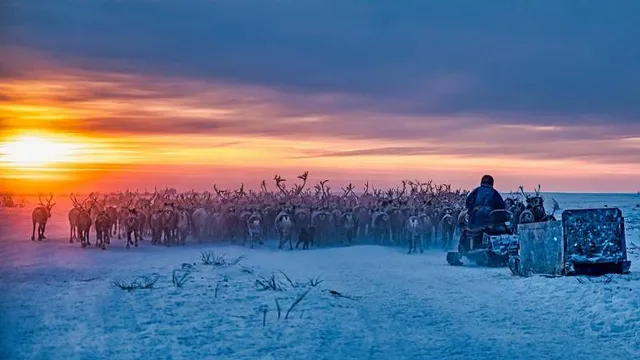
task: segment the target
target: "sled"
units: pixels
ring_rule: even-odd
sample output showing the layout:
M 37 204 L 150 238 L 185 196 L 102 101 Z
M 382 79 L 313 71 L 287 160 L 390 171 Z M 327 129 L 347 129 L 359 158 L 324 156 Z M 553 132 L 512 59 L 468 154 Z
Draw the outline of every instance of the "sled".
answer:
M 565 210 L 562 214 L 562 220 L 518 225 L 519 241 L 519 249 L 509 260 L 509 267 L 515 275 L 527 276 L 536 274 L 557 276 L 568 275 L 601 275 L 609 273 L 615 273 L 624 274 L 629 272 L 631 264 L 627 257 L 623 214 L 619 208 L 600 208 L 596 209 L 585 209 Z

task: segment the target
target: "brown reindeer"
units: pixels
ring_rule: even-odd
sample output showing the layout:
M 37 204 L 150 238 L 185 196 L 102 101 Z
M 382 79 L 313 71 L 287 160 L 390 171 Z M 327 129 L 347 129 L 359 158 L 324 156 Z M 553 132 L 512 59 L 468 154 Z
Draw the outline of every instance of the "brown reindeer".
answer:
M 117 207 L 113 206 L 106 206 L 105 210 L 110 221 L 110 236 L 115 236 L 117 235 L 117 231 L 118 213 Z
M 450 248 L 453 244 L 453 238 L 456 228 L 456 221 L 450 213 L 446 213 L 442 218 L 439 224 L 439 232 L 438 232 L 441 237 L 442 244 L 442 248 L 445 250 Z
M 130 248 L 130 245 L 133 245 L 138 248 L 138 244 L 140 236 L 139 232 L 140 228 L 139 221 L 139 217 L 136 209 L 131 208 L 133 209 L 129 209 L 129 215 L 126 219 L 124 224 L 125 226 L 126 242 L 126 248 Z M 133 234 L 133 239 L 131 238 Z
M 152 242 L 153 245 L 161 244 L 162 240 L 162 218 L 163 210 L 161 209 L 152 210 L 149 221 L 149 226 L 151 230 Z
M 32 222 L 33 224 L 31 241 L 35 241 L 36 223 L 38 226 L 38 240 L 41 241 L 44 239 L 46 239 L 45 234 L 46 225 L 48 220 L 51 216 L 51 209 L 55 206 L 55 202 L 52 203 L 53 198 L 53 194 L 49 194 L 51 195 L 43 200 L 41 195 L 38 196 L 39 201 L 39 205 L 33 210 L 32 215 Z
M 310 245 L 313 245 L 314 241 L 315 231 L 315 227 L 311 226 L 300 229 L 300 230 L 298 237 L 298 240 L 295 247 L 297 249 L 301 243 L 303 245 L 301 249 L 305 250 L 309 249 Z
M 89 232 L 92 225 L 92 220 L 89 211 L 86 207 L 87 199 L 81 204 L 79 203 L 73 195 L 70 195 L 72 201 L 75 207 L 69 212 L 69 216 L 70 224 L 75 220 L 75 230 L 76 238 L 79 238 L 82 248 L 86 247 L 87 245 L 91 245 L 89 239 Z M 71 244 L 73 241 L 72 237 L 70 240 Z
M 175 242 L 176 236 L 177 225 L 178 217 L 177 213 L 174 208 L 174 203 L 166 203 L 161 215 L 160 220 L 161 227 L 164 238 L 164 242 L 166 246 L 171 246 L 171 244 Z
M 110 245 L 110 239 L 112 227 L 112 223 L 111 219 L 106 211 L 102 210 L 97 214 L 94 226 L 96 233 L 96 246 L 100 247 L 104 250 L 106 249 L 106 245 Z

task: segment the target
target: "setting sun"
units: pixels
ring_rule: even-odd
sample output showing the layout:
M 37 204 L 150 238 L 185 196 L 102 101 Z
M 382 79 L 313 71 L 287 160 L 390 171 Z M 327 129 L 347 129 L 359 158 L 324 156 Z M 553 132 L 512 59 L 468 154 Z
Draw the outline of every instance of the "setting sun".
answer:
M 21 135 L 7 141 L 0 146 L 0 162 L 8 163 L 12 166 L 17 167 L 39 167 L 59 163 L 70 162 L 74 154 L 77 150 L 77 145 L 70 143 L 57 140 L 52 137 L 40 135 Z

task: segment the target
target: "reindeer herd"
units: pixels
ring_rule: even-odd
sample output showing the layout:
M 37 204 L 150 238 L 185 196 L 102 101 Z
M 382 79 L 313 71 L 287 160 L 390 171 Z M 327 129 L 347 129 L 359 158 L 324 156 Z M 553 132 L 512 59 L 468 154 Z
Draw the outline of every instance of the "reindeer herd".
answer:
M 185 245 L 188 237 L 198 242 L 209 241 L 229 241 L 255 247 L 270 239 L 278 239 L 278 249 L 283 247 L 308 249 L 312 246 L 327 246 L 343 244 L 366 243 L 409 246 L 409 253 L 422 252 L 427 248 L 447 249 L 455 246 L 454 236 L 468 222 L 464 205 L 468 191 L 452 190 L 450 185 L 404 180 L 399 187 L 382 190 L 364 185 L 363 191 L 357 194 L 352 183 L 342 189 L 340 194 L 332 192 L 327 180 L 320 181 L 313 187 L 307 187 L 308 171 L 296 177 L 300 182 L 287 188 L 285 178 L 275 175 L 275 190 L 269 190 L 265 181 L 261 182 L 260 191 L 245 191 L 242 184 L 238 190 L 219 189 L 215 184 L 212 192 L 179 192 L 174 189 L 156 190 L 152 193 L 124 192 L 101 195 L 93 192 L 80 201 L 73 193 L 69 195 L 74 206 L 68 212 L 70 244 L 79 241 L 82 247 L 91 246 L 90 233 L 95 233 L 95 246 L 105 249 L 110 245 L 112 237 L 126 238 L 126 247 L 137 246 L 148 237 L 153 245 L 177 246 Z M 516 230 L 518 223 L 544 221 L 551 215 L 546 214 L 538 187 L 534 195 L 526 194 L 521 186 L 520 193 L 509 196 L 505 201 L 513 216 L 510 224 Z M 47 197 L 39 196 L 39 205 L 32 212 L 33 228 L 32 241 L 38 228 L 38 240 L 45 239 L 45 227 L 55 203 L 51 194 Z

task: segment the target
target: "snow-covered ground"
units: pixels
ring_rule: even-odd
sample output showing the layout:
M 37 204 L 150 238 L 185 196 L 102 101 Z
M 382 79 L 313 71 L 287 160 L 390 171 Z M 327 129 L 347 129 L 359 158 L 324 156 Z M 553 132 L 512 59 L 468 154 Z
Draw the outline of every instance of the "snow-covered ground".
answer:
M 640 274 L 635 272 L 640 262 L 640 250 L 631 250 L 632 274 L 589 279 L 571 277 L 550 279 L 541 277 L 521 278 L 512 276 L 508 269 L 447 266 L 444 252 L 407 255 L 405 249 L 363 246 L 278 252 L 272 244 L 263 249 L 193 244 L 179 248 L 155 247 L 144 241 L 140 248 L 124 249 L 124 242 L 116 240 L 108 251 L 68 244 L 67 204 L 60 199 L 47 230 L 48 240 L 31 242 L 30 208 L 0 210 L 0 359 L 440 359 L 640 359 Z M 552 194 L 564 208 L 617 206 L 623 209 L 627 226 L 627 241 L 640 245 L 638 237 L 640 224 L 640 197 L 629 195 L 574 195 Z M 128 292 L 112 284 L 117 280 L 130 282 L 141 276 L 159 277 L 153 288 Z M 230 260 L 245 255 L 237 265 L 224 266 L 204 265 L 199 261 L 203 251 L 212 251 Z M 282 291 L 258 291 L 255 280 L 273 275 L 282 282 Z M 182 287 L 176 288 L 172 282 L 173 270 L 191 267 L 191 273 Z M 286 312 L 300 294 L 309 291 L 285 319 Z M 313 287 L 308 280 L 318 277 L 323 281 Z M 277 313 L 276 298 L 282 309 L 280 320 Z M 333 296 L 331 290 L 346 297 Z M 290 276 L 292 285 L 282 273 Z

